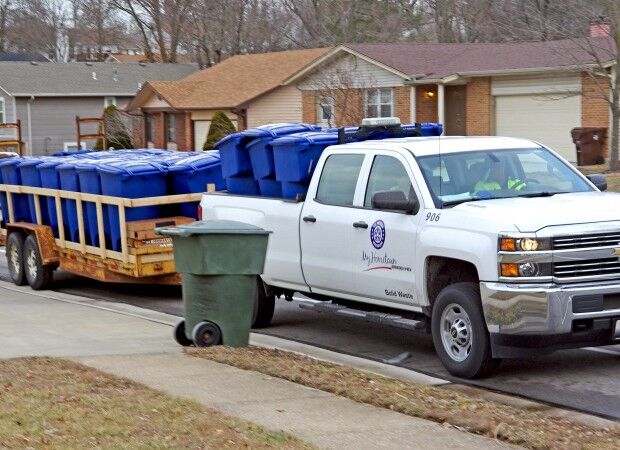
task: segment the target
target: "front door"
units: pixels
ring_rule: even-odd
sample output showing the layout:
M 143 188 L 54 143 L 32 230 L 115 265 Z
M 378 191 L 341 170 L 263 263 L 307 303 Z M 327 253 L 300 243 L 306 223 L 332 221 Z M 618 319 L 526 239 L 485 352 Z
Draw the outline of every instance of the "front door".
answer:
M 307 198 L 304 204 L 300 226 L 301 249 L 303 273 L 307 284 L 313 291 L 350 292 L 353 282 L 350 252 L 352 232 L 351 217 L 355 194 L 359 181 L 360 170 L 364 160 L 364 154 L 347 153 L 339 153 L 328 156 L 322 169 L 315 198 Z
M 447 86 L 445 92 L 445 135 L 462 136 L 466 135 L 466 86 Z
M 357 296 L 410 305 L 418 304 L 420 299 L 416 299 L 414 269 L 416 232 L 420 216 L 398 212 L 382 211 L 373 207 L 372 198 L 375 193 L 386 191 L 401 191 L 410 198 L 419 198 L 412 184 L 413 177 L 406 160 L 396 153 L 387 152 L 383 154 L 377 154 L 373 157 L 367 182 L 363 191 L 363 208 L 354 210 L 354 223 L 350 224 L 352 233 L 353 294 Z

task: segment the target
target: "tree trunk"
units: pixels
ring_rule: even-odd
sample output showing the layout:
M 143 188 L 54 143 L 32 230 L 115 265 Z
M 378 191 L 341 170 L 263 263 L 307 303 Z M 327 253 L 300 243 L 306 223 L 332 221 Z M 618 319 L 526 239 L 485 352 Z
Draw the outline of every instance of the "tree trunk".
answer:
M 620 10 L 618 10 L 616 17 L 613 35 L 616 46 L 616 52 L 615 65 L 612 69 L 613 78 L 611 84 L 611 92 L 612 96 L 611 103 L 611 117 L 610 160 L 610 170 L 618 170 L 620 167 L 619 161 L 620 143 Z

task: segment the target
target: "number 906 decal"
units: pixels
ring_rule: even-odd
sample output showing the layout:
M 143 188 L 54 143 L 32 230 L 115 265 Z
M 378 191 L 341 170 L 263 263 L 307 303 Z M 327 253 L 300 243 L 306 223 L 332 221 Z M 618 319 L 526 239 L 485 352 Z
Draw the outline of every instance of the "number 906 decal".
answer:
M 428 212 L 425 219 L 426 221 L 437 222 L 440 220 L 441 213 L 429 212 Z

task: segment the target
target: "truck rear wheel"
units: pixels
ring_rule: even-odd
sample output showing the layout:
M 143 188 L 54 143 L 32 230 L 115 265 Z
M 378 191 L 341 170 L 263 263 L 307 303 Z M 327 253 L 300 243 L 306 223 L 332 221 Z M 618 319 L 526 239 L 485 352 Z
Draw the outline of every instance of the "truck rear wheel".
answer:
M 257 286 L 255 298 L 254 309 L 252 324 L 252 328 L 256 329 L 261 328 L 268 327 L 272 320 L 275 307 L 275 295 L 266 295 L 265 286 L 260 277 L 257 277 Z
M 33 290 L 43 290 L 49 288 L 53 280 L 53 275 L 54 267 L 51 265 L 43 265 L 36 237 L 31 233 L 25 240 L 23 250 L 24 270 L 27 281 Z
M 24 241 L 25 239 L 23 233 L 19 232 L 13 232 L 8 237 L 6 245 L 6 257 L 10 276 L 14 284 L 18 286 L 24 286 L 27 282 L 24 271 L 24 262 L 23 253 Z
M 481 306 L 479 288 L 477 284 L 472 282 L 454 283 L 446 287 L 440 292 L 433 306 L 431 322 L 433 342 L 437 353 L 444 366 L 453 375 L 464 378 L 479 378 L 487 376 L 497 367 L 499 360 L 492 358 L 490 342 Z

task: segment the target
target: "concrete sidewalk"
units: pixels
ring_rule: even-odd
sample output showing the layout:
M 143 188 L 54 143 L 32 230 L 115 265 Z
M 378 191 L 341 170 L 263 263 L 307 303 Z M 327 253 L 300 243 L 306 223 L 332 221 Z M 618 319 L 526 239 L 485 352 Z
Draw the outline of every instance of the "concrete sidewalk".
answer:
M 120 376 L 126 377 L 176 396 L 195 399 L 204 405 L 274 430 L 283 430 L 322 448 L 459 448 L 484 449 L 507 448 L 505 444 L 384 409 L 358 403 L 335 395 L 257 373 L 185 355 L 172 339 L 170 326 L 155 313 L 124 305 L 108 304 L 54 292 L 37 292 L 0 282 L 0 358 L 24 356 L 50 356 L 67 357 L 83 364 Z

